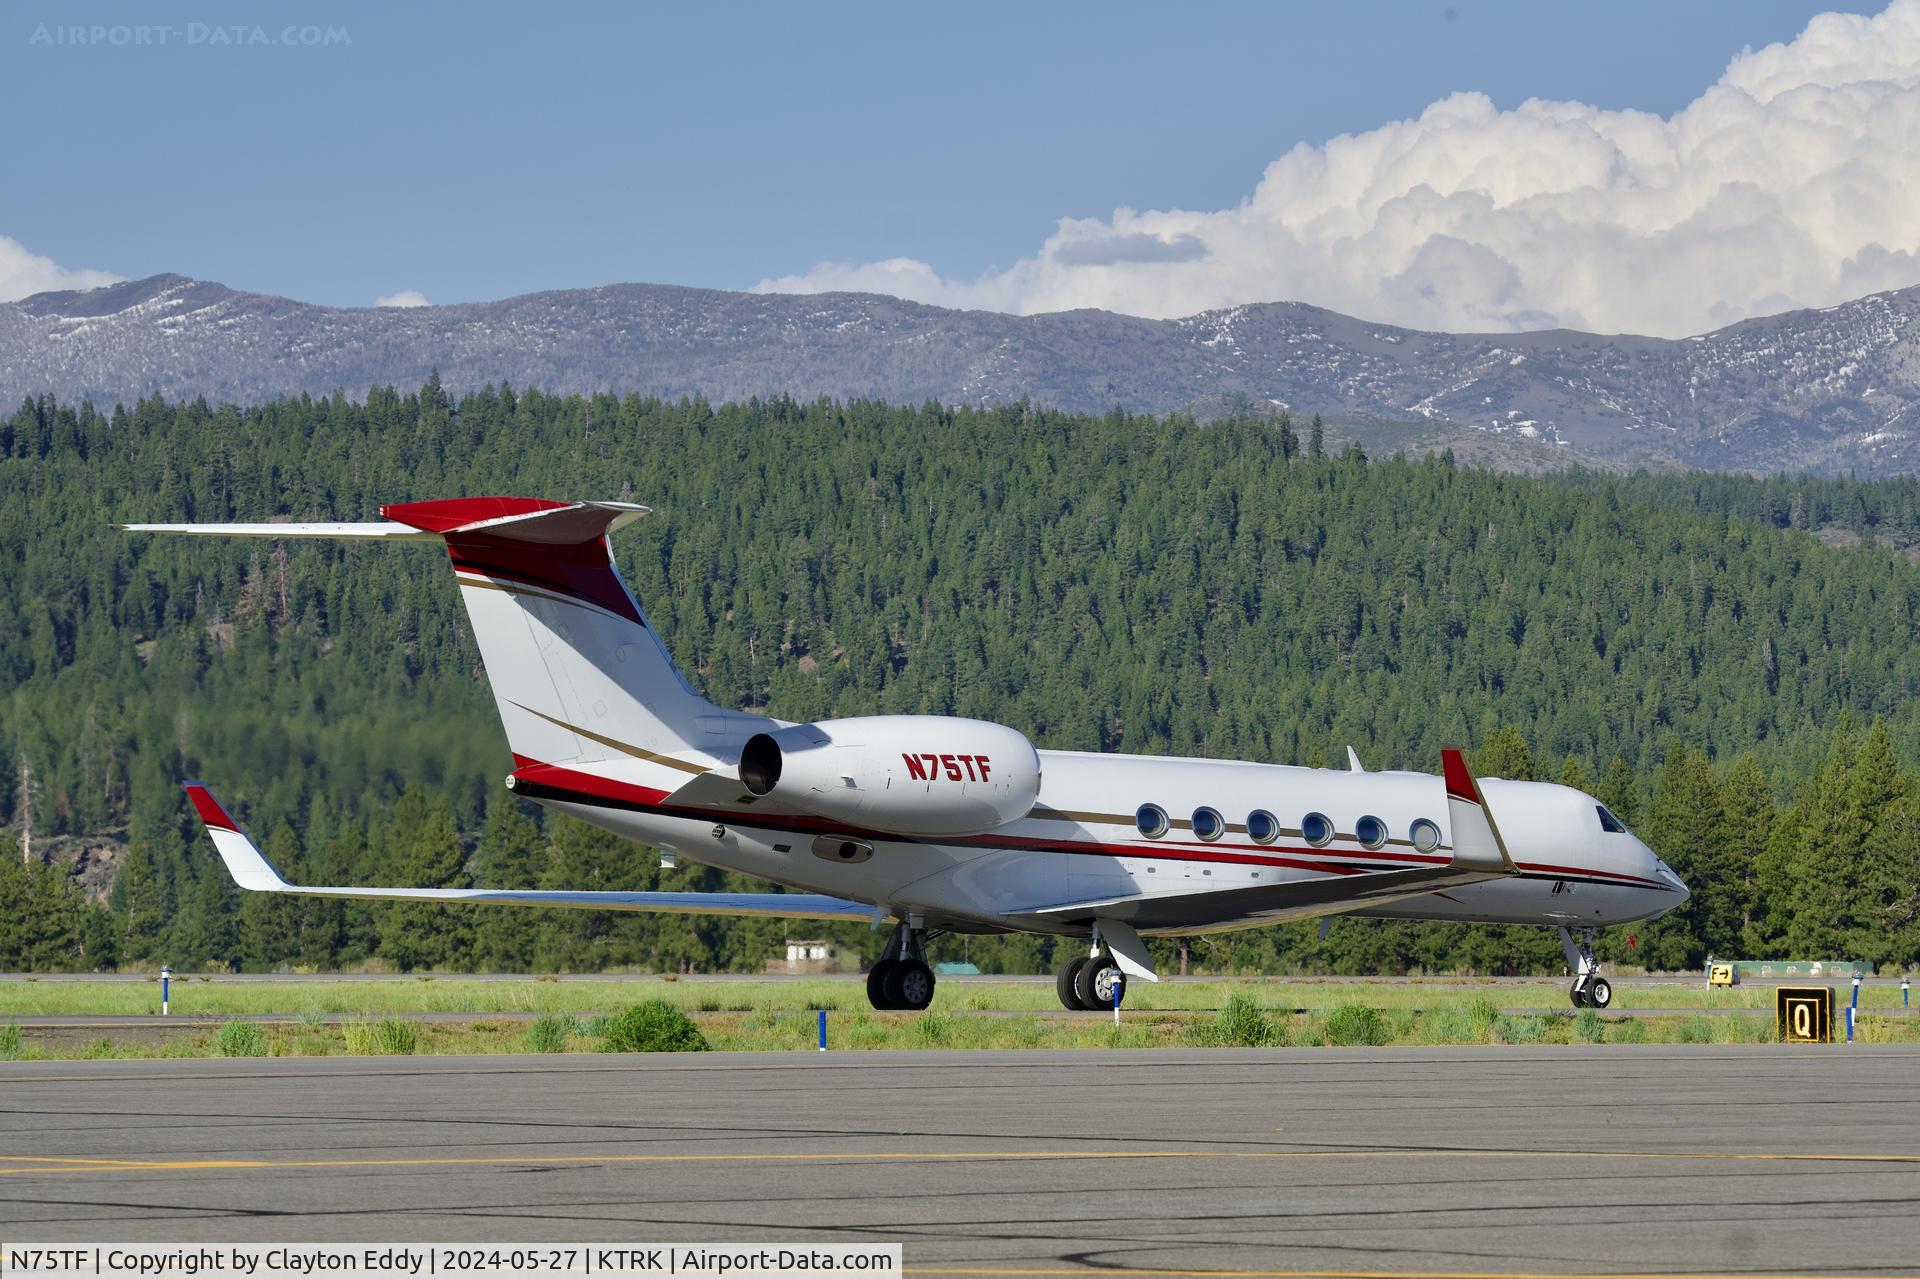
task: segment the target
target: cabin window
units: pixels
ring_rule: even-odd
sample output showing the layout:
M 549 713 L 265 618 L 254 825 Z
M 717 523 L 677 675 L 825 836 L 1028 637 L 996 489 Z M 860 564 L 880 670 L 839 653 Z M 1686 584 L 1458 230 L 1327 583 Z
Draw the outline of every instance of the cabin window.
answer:
M 1429 853 L 1437 849 L 1441 841 L 1441 833 L 1438 825 L 1429 819 L 1421 818 L 1413 822 L 1410 831 L 1412 843 L 1419 852 Z
M 1628 832 L 1622 822 L 1603 805 L 1595 805 L 1602 829 L 1607 832 L 1624 834 Z
M 1256 810 L 1248 815 L 1247 826 L 1248 833 L 1253 842 L 1263 845 L 1271 844 L 1278 838 L 1280 827 L 1277 818 L 1271 813 L 1265 810 Z
M 1136 826 L 1140 834 L 1148 838 L 1159 838 L 1167 833 L 1170 825 L 1166 812 L 1155 804 L 1144 804 L 1136 811 Z
M 1309 844 L 1316 847 L 1326 846 L 1332 839 L 1335 833 L 1333 822 L 1323 814 L 1315 812 L 1306 815 L 1301 822 L 1302 835 Z
M 1225 823 L 1218 811 L 1208 807 L 1202 807 L 1195 810 L 1192 816 L 1192 824 L 1195 835 L 1201 840 L 1210 842 L 1218 839 L 1224 831 Z
M 1356 822 L 1355 833 L 1360 843 L 1368 849 L 1378 849 L 1384 845 L 1388 837 L 1388 830 L 1384 821 L 1374 815 L 1363 816 Z

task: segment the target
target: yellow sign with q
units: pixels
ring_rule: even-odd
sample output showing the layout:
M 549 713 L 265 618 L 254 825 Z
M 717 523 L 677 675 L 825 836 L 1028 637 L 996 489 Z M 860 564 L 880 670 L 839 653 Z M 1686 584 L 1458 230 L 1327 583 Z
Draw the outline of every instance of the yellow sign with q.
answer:
M 1834 994 L 1831 987 L 1783 987 L 1776 988 L 1776 1016 L 1778 1037 L 1782 1042 L 1799 1043 L 1831 1043 L 1833 1039 L 1833 1020 Z

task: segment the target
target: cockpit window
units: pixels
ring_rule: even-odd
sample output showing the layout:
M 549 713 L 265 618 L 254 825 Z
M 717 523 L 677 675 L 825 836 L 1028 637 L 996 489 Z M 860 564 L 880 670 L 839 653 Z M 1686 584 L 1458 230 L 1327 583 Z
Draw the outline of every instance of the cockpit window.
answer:
M 1626 834 L 1627 830 L 1623 823 L 1603 805 L 1595 805 L 1602 829 L 1607 832 Z

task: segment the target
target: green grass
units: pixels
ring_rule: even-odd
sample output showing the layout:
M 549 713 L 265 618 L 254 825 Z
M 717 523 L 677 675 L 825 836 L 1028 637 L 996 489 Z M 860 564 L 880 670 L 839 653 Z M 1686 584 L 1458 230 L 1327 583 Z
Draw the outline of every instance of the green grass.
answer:
M 932 1008 L 921 1014 L 875 1012 L 868 1007 L 862 982 L 844 979 L 693 981 L 655 978 L 492 980 L 436 976 L 432 980 L 338 981 L 175 980 L 175 1015 L 230 1019 L 254 1013 L 283 1019 L 197 1027 L 127 1027 L 96 1037 L 15 1024 L 10 1017 L 157 1012 L 157 987 L 146 982 L 0 981 L 0 1058 L 390 1055 L 601 1051 L 637 1005 L 649 1005 L 663 1025 L 681 1018 L 716 1051 L 811 1051 L 815 1045 L 817 1009 L 828 1011 L 829 1049 L 863 1051 L 920 1048 L 1260 1047 L 1337 1045 L 1375 1047 L 1478 1044 L 1741 1043 L 1772 1039 L 1771 988 L 1708 989 L 1701 985 L 1616 985 L 1616 1005 L 1607 1013 L 1566 1009 L 1561 982 L 1443 979 L 1405 983 L 1288 979 L 1231 979 L 1132 985 L 1119 1030 L 1106 1015 L 1063 1015 L 1048 981 L 945 981 Z M 1863 987 L 1860 1038 L 1866 1042 L 1920 1042 L 1920 1018 L 1874 1015 L 1898 999 L 1897 983 Z M 1734 1015 L 1635 1018 L 1635 1008 L 1724 1007 Z M 456 1021 L 421 1022 L 413 1013 L 462 1013 Z M 1545 1014 L 1505 1011 L 1531 1007 L 1554 1010 Z
M 348 1023 L 342 1027 L 345 1052 L 350 1055 L 413 1055 L 418 1049 L 422 1031 L 418 1024 L 401 1018 L 387 1017 L 376 1021 L 364 1020 Z
M 437 976 L 432 980 L 241 980 L 218 977 L 174 980 L 172 1010 L 180 1015 L 382 1016 L 425 1012 L 606 1014 L 655 998 L 691 1013 L 759 1010 L 857 1012 L 868 1007 L 862 981 L 845 979 L 691 981 L 649 977 L 611 980 L 559 979 L 513 980 Z M 1568 1005 L 1564 981 L 1439 978 L 1407 983 L 1376 983 L 1341 979 L 1225 978 L 1190 982 L 1132 983 L 1125 1004 L 1127 1012 L 1220 1009 L 1236 994 L 1263 1011 L 1305 1009 L 1330 1012 L 1345 1004 L 1362 1004 L 1385 1012 L 1469 1007 L 1477 999 L 1489 999 L 1504 1007 L 1560 1009 Z M 0 981 L 0 1017 L 158 1013 L 158 981 L 70 981 L 46 979 Z M 1625 978 L 1616 983 L 1616 1013 L 1641 1008 L 1711 1007 L 1771 1013 L 1772 987 L 1709 989 L 1702 984 L 1637 985 Z M 1056 1011 L 1058 1007 L 1051 981 L 950 981 L 942 982 L 936 1007 L 964 1010 Z M 1899 1007 L 1898 981 L 1875 981 L 1863 986 L 1861 1004 L 1867 1010 Z M 1851 996 L 1844 983 L 1832 983 L 1842 1002 Z
M 706 1051 L 710 1044 L 686 1012 L 658 998 L 640 1002 L 611 1020 L 606 1030 L 603 1045 L 608 1052 L 673 1052 Z
M 268 1049 L 267 1034 L 258 1022 L 232 1020 L 221 1026 L 215 1036 L 215 1047 L 220 1056 L 227 1057 L 258 1057 L 267 1055 Z
M 575 1019 L 567 1015 L 549 1013 L 541 1016 L 530 1025 L 525 1036 L 524 1051 L 547 1053 L 566 1052 L 571 1045 L 574 1034 Z
M 1495 1044 L 1537 1045 L 1766 1042 L 1772 1040 L 1771 1018 L 1755 1016 L 1638 1018 L 1590 1011 L 1541 1015 L 1500 1013 L 1489 1004 L 1416 1013 L 1351 1003 L 1323 1013 L 1273 1013 L 1238 998 L 1218 1013 L 1132 1012 L 1117 1030 L 1108 1016 L 987 1016 L 953 1007 L 910 1013 L 860 1011 L 829 1016 L 829 1047 L 836 1052 L 924 1049 L 1259 1047 L 1367 1046 L 1386 1050 L 1416 1046 Z M 418 1023 L 394 1016 L 321 1026 L 235 1022 L 154 1040 L 137 1038 L 132 1030 L 92 1038 L 39 1041 L 32 1028 L 22 1029 L 18 1046 L 0 1025 L 0 1057 L 24 1060 L 238 1056 L 443 1055 L 601 1050 L 623 1018 L 594 1018 L 597 1028 L 558 1014 L 529 1024 L 481 1017 L 470 1021 Z M 815 1049 L 816 1015 L 798 1010 L 692 1013 L 693 1030 L 715 1051 L 805 1052 Z M 1862 1043 L 1920 1043 L 1920 1020 L 1866 1015 L 1859 1027 Z

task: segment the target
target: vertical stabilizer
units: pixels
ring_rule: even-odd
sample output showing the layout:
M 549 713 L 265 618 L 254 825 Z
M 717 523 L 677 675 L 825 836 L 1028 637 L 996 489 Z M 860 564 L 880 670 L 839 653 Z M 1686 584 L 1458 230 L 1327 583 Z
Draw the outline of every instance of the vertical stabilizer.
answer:
M 614 566 L 606 533 L 648 512 L 647 508 L 624 503 L 567 503 L 523 498 L 471 498 L 386 505 L 381 512 L 391 521 L 441 536 L 445 541 L 511 748 L 522 763 L 588 763 L 633 757 L 667 763 L 723 744 L 736 724 L 759 726 L 765 721 L 721 710 L 700 697 L 682 677 Z

